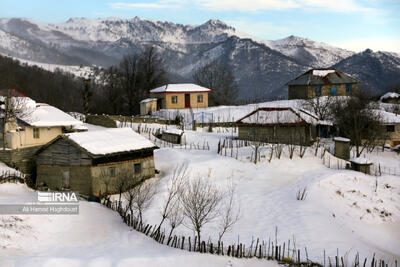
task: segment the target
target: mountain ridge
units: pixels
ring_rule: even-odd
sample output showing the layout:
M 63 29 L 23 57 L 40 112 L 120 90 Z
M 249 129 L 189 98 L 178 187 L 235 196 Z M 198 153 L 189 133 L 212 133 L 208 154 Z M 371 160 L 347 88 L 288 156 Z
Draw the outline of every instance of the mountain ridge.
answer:
M 117 64 L 125 54 L 141 52 L 147 44 L 155 46 L 164 59 L 169 71 L 175 78 L 177 82 L 190 80 L 196 68 L 215 60 L 223 61 L 231 68 L 240 86 L 239 94 L 240 98 L 269 97 L 281 97 L 287 94 L 286 82 L 311 68 L 341 66 L 340 62 L 353 56 L 357 53 L 305 38 L 292 35 L 282 39 L 272 41 L 259 39 L 238 31 L 220 20 L 212 19 L 200 25 L 185 25 L 164 21 L 157 21 L 135 17 L 130 19 L 108 18 L 91 19 L 85 18 L 71 18 L 65 22 L 56 24 L 39 22 L 30 19 L 16 18 L 0 19 L 0 34 L 5 38 L 0 44 L 0 52 L 12 56 L 33 61 L 71 65 L 97 65 L 106 67 Z M 396 53 L 386 52 L 387 58 L 397 58 Z M 353 63 L 351 68 L 358 69 Z

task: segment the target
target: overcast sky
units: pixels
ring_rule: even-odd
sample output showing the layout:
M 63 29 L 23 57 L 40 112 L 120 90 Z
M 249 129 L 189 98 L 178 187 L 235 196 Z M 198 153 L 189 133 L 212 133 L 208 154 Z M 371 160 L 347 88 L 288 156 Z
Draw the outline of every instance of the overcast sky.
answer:
M 241 31 L 262 39 L 273 40 L 284 38 L 290 35 L 295 35 L 326 43 L 358 52 L 367 49 L 400 52 L 400 0 L 152 0 L 148 1 L 142 0 L 135 1 L 131 0 L 0 0 L 0 17 L 22 17 L 34 19 L 42 22 L 61 23 L 72 17 L 104 18 L 109 17 L 131 18 L 137 16 L 144 18 L 186 24 L 200 24 L 210 19 L 219 19 Z

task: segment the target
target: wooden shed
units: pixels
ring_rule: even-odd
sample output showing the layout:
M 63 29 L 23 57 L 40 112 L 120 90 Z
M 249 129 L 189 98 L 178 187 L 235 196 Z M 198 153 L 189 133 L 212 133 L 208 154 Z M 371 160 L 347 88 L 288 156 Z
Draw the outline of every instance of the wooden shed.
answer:
M 315 141 L 317 134 L 317 126 L 330 123 L 320 121 L 314 116 L 308 112 L 289 107 L 266 107 L 264 108 L 259 108 L 237 121 L 236 124 L 239 130 L 238 138 L 241 139 L 261 142 L 274 143 L 291 143 L 299 145 L 310 145 Z
M 182 142 L 182 136 L 184 132 L 182 130 L 176 129 L 165 129 L 167 130 L 163 130 L 162 134 L 161 139 L 168 142 L 176 144 L 181 144 Z
M 123 173 L 129 172 L 138 181 L 155 176 L 155 170 L 153 152 L 157 147 L 150 141 L 129 128 L 117 128 L 104 130 L 65 134 L 61 135 L 38 151 L 36 160 L 37 166 L 37 186 L 45 185 L 53 190 L 69 189 L 80 193 L 87 196 L 98 196 L 106 192 L 109 194 L 115 193 L 115 184 Z

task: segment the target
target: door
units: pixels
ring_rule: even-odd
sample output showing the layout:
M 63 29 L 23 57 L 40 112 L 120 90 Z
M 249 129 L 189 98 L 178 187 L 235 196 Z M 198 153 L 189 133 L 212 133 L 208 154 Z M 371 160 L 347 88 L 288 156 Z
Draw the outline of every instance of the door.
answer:
M 69 170 L 63 170 L 62 173 L 62 182 L 63 188 L 67 188 L 66 189 L 70 188 L 70 174 Z
M 189 108 L 190 106 L 190 94 L 185 94 L 185 108 Z

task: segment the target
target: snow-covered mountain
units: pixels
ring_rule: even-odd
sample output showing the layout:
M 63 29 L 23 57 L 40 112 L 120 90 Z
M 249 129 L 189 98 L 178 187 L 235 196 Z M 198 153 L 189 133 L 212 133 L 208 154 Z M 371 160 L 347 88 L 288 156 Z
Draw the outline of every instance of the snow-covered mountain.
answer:
M 360 53 L 355 54 L 349 58 L 345 59 L 334 66 L 339 69 L 356 77 L 360 82 L 360 87 L 372 92 L 382 92 L 389 86 L 400 86 L 400 58 L 398 54 L 378 51 L 379 52 L 373 52 L 370 48 Z
M 190 81 L 194 70 L 198 67 L 214 60 L 220 60 L 226 62 L 232 69 L 240 85 L 240 94 L 242 98 L 285 96 L 287 91 L 285 83 L 311 67 L 329 67 L 353 55 L 353 52 L 294 36 L 275 41 L 261 40 L 239 32 L 235 29 L 218 20 L 210 20 L 200 25 L 184 25 L 143 19 L 136 17 L 131 19 L 108 18 L 104 19 L 73 18 L 64 23 L 58 24 L 45 23 L 19 18 L 0 19 L 0 53 L 23 59 L 39 62 L 69 65 L 91 65 L 108 66 L 117 64 L 125 54 L 133 53 L 142 51 L 146 45 L 154 45 L 162 56 L 169 72 L 176 82 L 185 81 Z
M 354 52 L 339 48 L 334 47 L 324 43 L 318 42 L 313 41 L 305 38 L 297 37 L 292 35 L 286 38 L 274 41 L 269 41 L 270 47 L 276 50 L 287 56 L 292 57 L 305 64 L 315 67 L 323 68 L 329 67 L 354 54 Z

